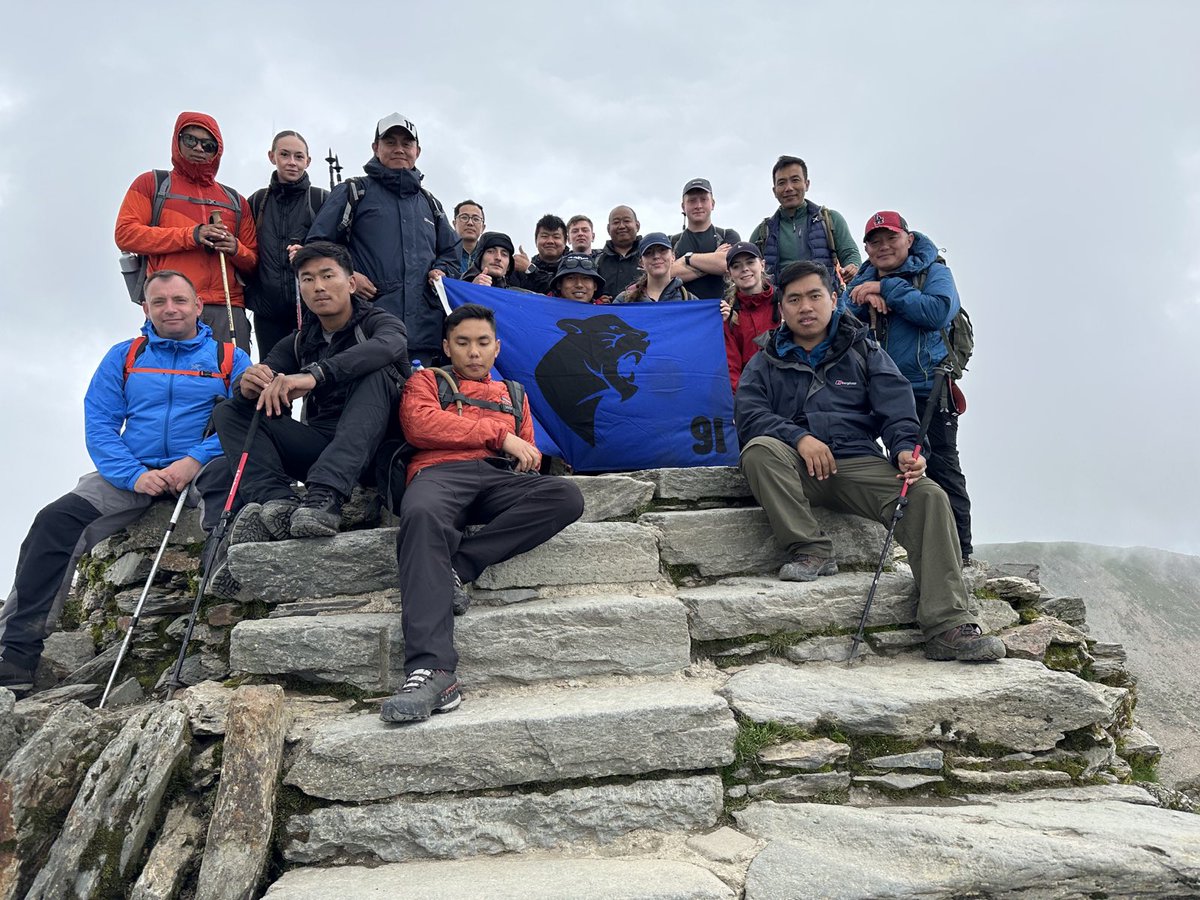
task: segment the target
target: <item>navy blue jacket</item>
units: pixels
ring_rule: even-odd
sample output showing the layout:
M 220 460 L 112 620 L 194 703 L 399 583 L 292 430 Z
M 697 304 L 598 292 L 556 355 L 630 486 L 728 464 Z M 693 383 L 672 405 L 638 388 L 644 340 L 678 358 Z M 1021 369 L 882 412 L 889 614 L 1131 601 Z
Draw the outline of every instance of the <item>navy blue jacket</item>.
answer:
M 810 434 L 827 445 L 835 458 L 882 455 L 876 440 L 882 438 L 893 464 L 900 451 L 913 451 L 920 430 L 911 388 L 889 357 L 869 336 L 867 327 L 851 316 L 835 314 L 827 347 L 815 367 L 804 360 L 800 351 L 780 353 L 780 344 L 791 344 L 786 324 L 758 338 L 763 350 L 753 356 L 742 372 L 735 398 L 735 417 L 739 440 L 743 447 L 754 437 L 769 435 L 795 448 L 801 438 Z
M 401 319 L 405 325 L 410 349 L 424 353 L 441 350 L 444 311 L 437 295 L 428 282 L 428 273 L 436 267 L 452 278 L 460 269 L 461 242 L 438 203 L 436 209 L 421 189 L 422 176 L 418 169 L 388 169 L 374 158 L 363 167 L 369 177 L 362 182 L 365 189 L 353 212 L 349 234 L 341 233 L 341 222 L 351 195 L 349 181 L 335 187 L 308 232 L 306 241 L 327 240 L 344 244 L 351 252 L 356 270 L 370 278 L 378 290 L 373 304 Z
M 907 258 L 898 270 L 881 278 L 874 264 L 865 263 L 850 283 L 842 299 L 851 313 L 865 321 L 869 318 L 868 306 L 850 303 L 848 290 L 866 281 L 880 280 L 882 294 L 889 309 L 882 345 L 911 384 L 915 395 L 927 397 L 932 389 L 936 367 L 948 354 L 941 332 L 948 327 L 960 309 L 959 296 L 951 273 L 947 266 L 937 261 L 938 249 L 929 237 L 913 231 L 914 241 Z M 918 291 L 913 282 L 922 272 L 926 273 L 922 288 Z

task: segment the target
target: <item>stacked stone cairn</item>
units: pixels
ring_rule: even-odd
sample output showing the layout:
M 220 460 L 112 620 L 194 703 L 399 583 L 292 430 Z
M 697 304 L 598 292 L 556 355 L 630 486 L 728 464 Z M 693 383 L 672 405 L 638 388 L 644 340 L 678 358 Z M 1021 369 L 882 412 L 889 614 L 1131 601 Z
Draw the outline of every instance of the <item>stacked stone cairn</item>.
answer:
M 413 726 L 389 726 L 378 719 L 379 702 L 401 683 L 403 651 L 394 556 L 395 533 L 372 495 L 355 496 L 351 530 L 329 539 L 236 546 L 229 559 L 244 588 L 237 598 L 212 598 L 202 607 L 183 673 L 188 687 L 166 702 L 163 689 L 192 602 L 201 537 L 193 512 L 176 531 L 108 710 L 94 708 L 170 511 L 162 504 L 85 559 L 60 630 L 49 639 L 36 693 L 19 701 L 0 689 L 0 900 L 11 898 L 467 898 L 666 898 L 1180 896 L 1200 893 L 1200 823 L 1187 796 L 1154 783 L 1158 746 L 1134 722 L 1136 687 L 1120 647 L 1089 634 L 1082 599 L 1052 596 L 1039 585 L 1036 567 L 974 565 L 963 572 L 986 629 L 1004 638 L 1010 658 L 995 664 L 934 663 L 923 659 L 911 577 L 900 550 L 882 579 L 859 660 L 845 659 L 883 540 L 883 528 L 855 517 L 821 512 L 842 572 L 805 585 L 774 580 L 784 554 L 735 469 L 672 469 L 575 479 L 586 496 L 585 518 L 538 549 L 489 570 L 471 587 L 475 606 L 455 623 L 465 701 L 457 711 Z

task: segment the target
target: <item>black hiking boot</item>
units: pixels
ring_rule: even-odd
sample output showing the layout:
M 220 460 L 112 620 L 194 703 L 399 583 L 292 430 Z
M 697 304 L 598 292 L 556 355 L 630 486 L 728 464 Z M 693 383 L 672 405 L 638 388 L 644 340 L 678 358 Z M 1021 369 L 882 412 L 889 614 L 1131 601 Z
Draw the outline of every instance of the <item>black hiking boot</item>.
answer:
M 290 534 L 293 538 L 324 537 L 337 535 L 341 524 L 341 512 L 344 500 L 340 493 L 326 485 L 311 484 L 303 501 L 291 516 Z
M 290 531 L 291 518 L 300 505 L 299 497 L 292 495 L 287 497 L 270 500 L 263 504 L 258 512 L 260 523 L 273 540 L 286 540 L 291 536 Z
M 924 645 L 925 657 L 934 660 L 982 661 L 992 661 L 1004 658 L 1007 651 L 1002 640 L 994 636 L 983 635 L 979 625 L 974 623 L 967 623 L 950 629 L 928 639 Z
M 6 688 L 15 693 L 26 693 L 32 690 L 34 678 L 34 670 L 19 665 L 4 659 L 0 657 L 0 687 Z
M 264 522 L 262 514 L 263 505 L 256 503 L 247 503 L 238 513 L 229 529 L 229 546 L 246 543 L 267 542 L 275 539 L 274 535 Z
M 462 581 L 456 570 L 452 568 L 452 604 L 454 616 L 463 616 L 469 609 L 472 602 L 472 598 L 466 591 Z
M 781 567 L 778 574 L 779 579 L 784 581 L 805 582 L 815 581 L 819 576 L 837 575 L 838 570 L 836 562 L 833 558 L 826 558 L 808 554 L 798 553 L 793 555 L 792 559 Z
M 220 599 L 231 600 L 237 599 L 241 589 L 241 582 L 232 574 L 228 560 L 228 553 L 229 541 L 227 538 L 217 550 L 212 572 L 206 585 L 206 592 L 212 596 Z
M 407 676 L 405 683 L 396 694 L 383 703 L 381 717 L 384 721 L 397 723 L 427 720 L 433 713 L 450 711 L 460 706 L 461 698 L 459 680 L 453 671 L 417 669 Z

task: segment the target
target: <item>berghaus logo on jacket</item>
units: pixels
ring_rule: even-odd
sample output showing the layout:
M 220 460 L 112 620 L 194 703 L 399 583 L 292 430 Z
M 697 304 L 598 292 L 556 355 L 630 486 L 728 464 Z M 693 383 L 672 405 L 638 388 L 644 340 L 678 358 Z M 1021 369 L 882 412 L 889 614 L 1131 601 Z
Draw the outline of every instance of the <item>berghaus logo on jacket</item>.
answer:
M 848 381 L 840 379 L 835 379 L 832 383 L 836 386 L 857 386 L 859 382 L 853 381 Z

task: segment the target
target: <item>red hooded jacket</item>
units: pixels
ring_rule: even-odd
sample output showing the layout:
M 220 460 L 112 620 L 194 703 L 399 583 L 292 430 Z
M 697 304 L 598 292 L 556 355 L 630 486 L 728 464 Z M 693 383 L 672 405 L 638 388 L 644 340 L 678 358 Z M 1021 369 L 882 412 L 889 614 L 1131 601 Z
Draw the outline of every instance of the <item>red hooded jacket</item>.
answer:
M 231 199 L 215 179 L 224 147 L 220 131 L 214 119 L 201 113 L 185 112 L 178 117 L 172 134 L 170 194 L 182 197 L 166 199 L 157 225 L 150 226 L 156 182 L 153 170 L 138 176 L 128 190 L 119 210 L 115 228 L 115 238 L 118 249 L 148 256 L 147 276 L 163 268 L 181 271 L 192 280 L 203 304 L 223 304 L 225 300 L 218 254 L 197 244 L 196 226 L 207 223 L 212 210 L 218 209 L 226 226 L 234 230 L 235 214 L 231 209 L 189 202 L 186 197 L 215 201 L 227 208 Z M 257 264 L 257 247 L 253 218 L 247 201 L 238 195 L 242 210 L 237 234 L 237 250 L 226 258 L 233 268 L 228 273 L 231 302 L 235 306 L 244 307 L 243 289 L 234 273 L 251 273 Z M 189 125 L 199 126 L 213 133 L 219 148 L 211 160 L 205 163 L 192 163 L 183 157 L 178 144 L 178 134 Z
M 735 311 L 724 327 L 726 351 L 732 389 L 736 392 L 742 370 L 759 348 L 754 342 L 755 338 L 778 325 L 780 321 L 774 300 L 774 288 L 768 285 L 765 292 L 752 295 L 736 294 Z

